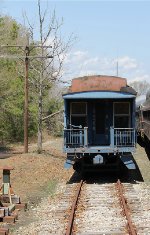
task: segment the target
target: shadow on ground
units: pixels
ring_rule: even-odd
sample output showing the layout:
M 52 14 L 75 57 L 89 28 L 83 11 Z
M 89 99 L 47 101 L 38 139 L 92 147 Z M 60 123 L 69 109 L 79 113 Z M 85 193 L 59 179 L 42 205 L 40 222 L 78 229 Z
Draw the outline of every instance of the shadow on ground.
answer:
M 149 145 L 145 146 L 145 151 L 149 160 L 150 160 L 150 145 L 148 146 Z
M 67 184 L 79 183 L 81 180 L 82 178 L 83 180 L 83 175 L 75 171 L 74 171 L 73 175 L 71 177 L 67 182 Z
M 122 163 L 121 170 L 119 173 L 114 170 L 115 171 L 108 172 L 110 171 L 106 171 L 92 172 L 88 172 L 80 174 L 75 171 L 67 183 L 68 184 L 79 183 L 81 179 L 87 180 L 85 181 L 88 183 L 115 183 L 119 179 L 123 182 L 133 183 L 142 182 L 144 181 L 142 175 L 136 162 L 133 160 L 136 166 L 136 169 L 134 170 L 128 170 Z
M 138 138 L 138 143 L 141 147 L 145 149 L 146 154 L 149 160 L 150 160 L 150 141 L 147 141 L 145 144 L 144 141 L 140 138 Z

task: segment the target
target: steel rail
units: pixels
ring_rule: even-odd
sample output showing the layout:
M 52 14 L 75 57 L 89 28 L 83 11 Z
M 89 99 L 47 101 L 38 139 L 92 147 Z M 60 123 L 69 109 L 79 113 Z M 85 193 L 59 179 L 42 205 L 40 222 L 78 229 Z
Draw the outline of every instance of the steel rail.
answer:
M 83 180 L 80 181 L 82 182 L 80 182 L 76 192 L 74 200 L 72 204 L 71 211 L 68 223 L 67 229 L 65 235 L 71 235 L 72 233 L 73 224 L 74 218 L 76 207 L 80 193 L 83 182 Z
M 120 181 L 119 179 L 117 182 L 117 189 L 118 189 L 121 202 L 122 206 L 123 206 L 123 210 L 127 220 L 128 231 L 130 235 L 137 235 L 136 229 L 134 227 L 132 223 L 128 207 L 127 208 L 127 203 L 125 198 L 123 194 L 123 186 Z

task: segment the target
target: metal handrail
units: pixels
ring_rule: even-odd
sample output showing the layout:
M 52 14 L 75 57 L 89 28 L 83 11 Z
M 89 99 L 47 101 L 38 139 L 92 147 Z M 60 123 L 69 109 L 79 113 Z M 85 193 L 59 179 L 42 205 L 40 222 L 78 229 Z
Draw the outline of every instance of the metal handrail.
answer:
M 87 142 L 88 137 L 87 134 L 88 136 L 87 129 L 89 128 L 85 127 L 83 128 L 85 129 L 66 129 L 65 127 L 64 132 L 64 144 L 68 146 L 75 147 L 87 146 L 88 143 Z
M 114 146 L 121 147 L 128 147 L 135 146 L 135 129 L 133 128 L 114 128 Z

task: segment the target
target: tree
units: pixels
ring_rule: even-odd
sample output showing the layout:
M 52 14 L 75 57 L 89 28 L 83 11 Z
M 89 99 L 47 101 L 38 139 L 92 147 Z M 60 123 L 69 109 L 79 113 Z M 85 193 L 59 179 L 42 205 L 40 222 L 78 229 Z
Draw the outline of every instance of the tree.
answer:
M 32 86 L 35 90 L 37 94 L 38 104 L 38 152 L 41 153 L 42 149 L 42 121 L 49 117 L 49 114 L 47 117 L 43 117 L 44 96 L 48 94 L 49 89 L 51 89 L 54 83 L 59 81 L 62 76 L 63 72 L 63 65 L 66 54 L 75 39 L 72 34 L 65 43 L 63 39 L 62 41 L 61 30 L 64 21 L 59 22 L 56 17 L 55 10 L 50 18 L 51 19 L 47 19 L 47 14 L 46 10 L 42 13 L 40 0 L 38 0 L 38 9 L 39 27 L 39 31 L 40 39 L 36 42 L 36 45 L 40 45 L 40 48 L 37 49 L 36 52 L 41 58 L 29 64 L 32 69 L 33 69 L 37 76 L 30 77 L 30 82 Z M 29 22 L 30 32 L 33 37 L 33 28 Z M 51 58 L 47 60 L 47 58 L 50 54 Z M 50 46 L 53 48 L 49 49 L 46 47 Z M 49 25 L 47 26 L 46 22 L 49 22 Z M 34 44 L 35 46 L 35 43 L 31 42 Z
M 7 141 L 23 141 L 23 121 L 24 99 L 24 79 L 20 73 L 17 72 L 23 70 L 24 66 L 24 61 L 22 65 L 19 60 L 5 59 L 4 58 L 0 60 L 0 80 L 1 84 L 0 89 L 0 108 L 1 112 L 0 119 L 0 135 L 1 139 L 4 143 Z M 27 29 L 21 25 L 11 18 L 7 16 L 3 17 L 0 17 L 0 45 L 4 44 L 7 45 L 15 45 L 19 44 L 26 45 L 26 37 Z M 34 135 L 36 131 L 36 121 L 35 117 L 36 109 L 34 102 L 34 94 L 31 92 L 29 102 L 30 115 L 29 130 L 29 136 Z M 14 47 L 10 48 L 1 48 L 1 55 L 5 54 L 12 55 L 19 54 L 17 55 L 22 55 L 21 51 Z
M 135 81 L 130 83 L 130 86 L 134 88 L 137 92 L 137 96 L 144 95 L 146 95 L 147 92 L 150 88 L 150 83 L 144 80 L 145 81 Z
M 22 80 L 18 75 L 16 71 L 17 64 L 16 61 L 12 60 L 11 61 L 7 59 L 1 59 L 0 62 L 0 80 L 1 84 L 0 89 L 0 95 L 1 93 L 0 102 L 1 113 L 0 120 L 0 135 L 2 140 L 9 140 L 13 139 L 13 140 L 17 139 L 22 136 L 22 127 L 21 129 L 22 124 L 21 123 L 23 111 L 23 101 L 22 97 L 23 89 L 22 83 L 23 84 Z M 0 17 L 0 44 L 11 44 L 9 43 L 15 44 L 18 38 L 19 38 L 20 28 L 16 21 L 12 19 L 9 17 Z M 15 49 L 10 49 L 8 53 L 13 54 L 15 53 Z M 14 128 L 17 126 L 19 128 Z
M 75 39 L 72 35 L 64 42 L 61 33 L 61 28 L 63 24 L 63 21 L 59 22 L 56 17 L 55 10 L 53 13 L 49 21 L 46 17 L 47 15 L 45 10 L 42 14 L 40 0 L 38 2 L 39 25 L 39 30 L 40 40 L 34 40 L 33 33 L 33 27 L 29 24 L 29 29 L 19 24 L 14 20 L 9 17 L 0 17 L 0 40 L 0 44 L 18 45 L 27 46 L 27 35 L 31 34 L 29 43 L 30 55 L 33 56 L 39 57 L 39 59 L 30 60 L 29 67 L 29 134 L 34 134 L 36 130 L 36 123 L 38 128 L 38 152 L 42 152 L 42 134 L 43 122 L 49 125 L 50 121 L 47 120 L 62 112 L 62 103 L 59 99 L 51 98 L 49 90 L 53 90 L 54 84 L 59 82 L 63 73 L 63 64 L 66 54 Z M 23 126 L 24 86 L 24 59 L 21 63 L 18 56 L 18 61 L 5 59 L 0 61 L 1 96 L 0 103 L 2 112 L 0 123 L 0 133 L 4 139 L 22 140 L 23 136 Z M 9 48 L 8 50 L 4 49 L 3 53 L 12 54 L 19 54 L 23 53 L 14 48 Z M 53 47 L 50 50 L 48 47 L 49 45 Z M 47 28 L 46 22 L 50 22 Z M 54 123 L 52 119 L 51 129 Z M 50 54 L 51 58 L 47 59 Z

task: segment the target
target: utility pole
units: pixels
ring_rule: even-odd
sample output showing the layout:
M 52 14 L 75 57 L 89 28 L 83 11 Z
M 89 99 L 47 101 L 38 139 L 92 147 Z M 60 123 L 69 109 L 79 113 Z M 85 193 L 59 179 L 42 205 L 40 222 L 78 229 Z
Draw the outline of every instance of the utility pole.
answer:
M 116 74 L 118 78 L 118 62 L 117 60 L 116 71 L 117 73 Z
M 30 51 L 35 48 L 39 47 L 39 48 L 43 47 L 44 48 L 53 48 L 50 46 L 37 46 L 39 45 L 32 46 L 31 50 L 28 44 L 26 47 L 25 47 L 21 45 L 0 45 L 1 48 L 5 47 L 12 48 L 10 47 L 18 48 L 22 48 L 25 53 L 25 56 L 15 55 L 4 55 L 0 56 L 0 58 L 6 59 L 25 59 L 25 74 L 24 91 L 24 153 L 28 153 L 28 80 L 29 64 L 29 60 L 30 58 L 35 59 L 40 58 L 44 58 L 48 59 L 49 58 L 53 58 L 53 56 L 30 56 Z

